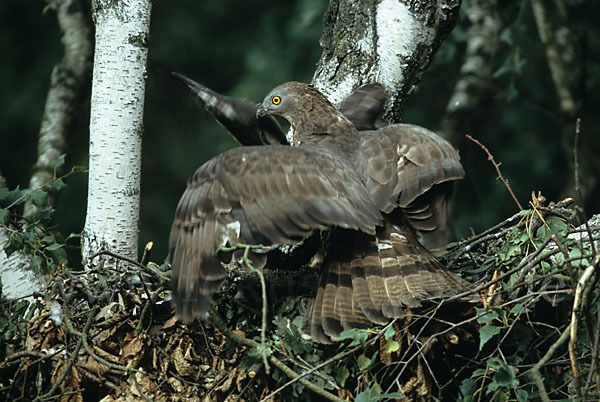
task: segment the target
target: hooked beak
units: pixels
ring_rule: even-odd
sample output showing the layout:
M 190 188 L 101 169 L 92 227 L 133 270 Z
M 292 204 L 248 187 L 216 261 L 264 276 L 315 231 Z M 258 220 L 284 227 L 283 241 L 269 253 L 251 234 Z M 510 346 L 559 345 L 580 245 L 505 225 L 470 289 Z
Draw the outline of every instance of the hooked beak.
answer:
M 267 115 L 268 113 L 268 112 L 261 104 L 256 111 L 256 116 L 257 118 L 261 118 Z

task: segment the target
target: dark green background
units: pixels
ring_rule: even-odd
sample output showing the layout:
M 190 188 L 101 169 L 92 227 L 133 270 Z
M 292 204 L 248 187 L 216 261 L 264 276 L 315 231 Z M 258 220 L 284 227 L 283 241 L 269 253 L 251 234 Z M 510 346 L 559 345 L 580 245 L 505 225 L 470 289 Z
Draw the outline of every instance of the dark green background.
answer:
M 516 212 L 516 208 L 482 150 L 464 138 L 464 134 L 470 134 L 482 141 L 493 153 L 522 204 L 526 205 L 532 191 L 541 190 L 549 200 L 558 200 L 567 195 L 574 196 L 572 185 L 572 137 L 562 136 L 562 131 L 574 124 L 559 117 L 557 97 L 528 2 L 500 1 L 500 16 L 507 23 L 502 42 L 492 60 L 493 70 L 499 72 L 486 106 L 484 123 L 473 130 L 467 125 L 452 138 L 460 150 L 468 177 L 457 186 L 451 223 L 453 240 L 467 236 L 473 231 L 478 232 Z M 258 102 L 275 85 L 288 80 L 310 81 L 321 50 L 319 46 L 322 17 L 327 5 L 325 0 L 269 1 L 163 0 L 154 2 L 150 44 L 150 59 L 161 62 L 220 92 Z M 154 260 L 163 260 L 172 216 L 186 180 L 201 163 L 236 144 L 218 124 L 180 87 L 158 72 L 150 69 L 147 90 L 142 162 L 141 224 L 140 243 L 155 241 Z M 51 70 L 63 53 L 54 11 L 43 12 L 46 3 L 40 0 L 5 0 L 0 3 L 0 103 L 0 171 L 7 178 L 10 188 L 27 186 L 36 154 L 38 132 Z M 586 49 L 579 63 L 587 72 L 582 95 L 580 154 L 587 214 L 599 212 L 600 144 L 599 88 L 600 68 L 600 26 L 597 21 L 600 9 L 597 1 L 567 1 L 571 22 L 585 38 Z M 438 129 L 463 61 L 468 20 L 463 19 L 437 54 L 404 114 L 404 121 Z M 87 174 L 78 174 L 70 177 L 58 200 L 55 220 L 64 233 L 80 232 L 85 219 Z M 89 101 L 89 95 L 81 106 L 78 123 L 70 135 L 66 166 L 87 165 Z

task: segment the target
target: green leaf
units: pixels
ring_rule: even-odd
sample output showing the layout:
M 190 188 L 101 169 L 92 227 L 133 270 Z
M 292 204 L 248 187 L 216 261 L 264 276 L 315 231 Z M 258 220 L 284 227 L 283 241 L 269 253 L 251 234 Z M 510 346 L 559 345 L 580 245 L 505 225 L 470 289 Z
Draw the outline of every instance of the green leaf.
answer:
M 404 399 L 406 398 L 406 396 L 400 393 L 395 392 L 393 393 L 385 393 L 380 395 L 380 399 L 389 399 L 393 400 Z
M 470 402 L 474 401 L 474 397 L 476 393 L 478 382 L 477 378 L 466 378 L 461 382 L 460 389 L 462 395 L 465 395 L 461 402 Z
M 55 169 L 58 168 L 64 164 L 65 160 L 66 154 L 61 154 L 57 159 L 57 160 L 55 164 Z
M 480 341 L 479 350 L 481 350 L 486 343 L 494 336 L 500 332 L 501 328 L 496 326 L 491 325 L 487 325 L 483 327 L 482 327 L 479 334 L 480 336 Z
M 350 372 L 348 368 L 344 365 L 338 367 L 336 371 L 336 375 L 337 383 L 342 387 L 344 387 L 346 381 L 350 374 Z
M 55 243 L 53 244 L 52 244 L 47 247 L 46 246 L 46 251 L 55 251 L 65 246 L 62 244 Z
M 37 254 L 33 256 L 31 263 L 34 268 L 40 270 L 44 261 L 44 259 L 41 255 L 37 255 Z
M 381 398 L 381 389 L 379 385 L 378 384 L 374 384 L 371 388 L 364 391 L 363 391 L 356 396 L 355 402 L 376 402 L 380 400 Z
M 477 321 L 479 323 L 486 323 L 494 320 L 498 318 L 500 314 L 496 311 L 492 309 L 484 308 L 476 308 L 476 312 L 478 316 L 480 314 L 484 312 L 485 312 L 485 314 L 478 318 Z
M 349 330 L 345 330 L 341 332 L 339 339 L 341 340 L 348 339 L 352 339 L 352 342 L 347 346 L 350 347 L 360 345 L 364 346 L 366 341 L 368 337 L 368 332 L 355 329 L 351 329 Z
M 364 353 L 363 353 L 357 357 L 357 363 L 359 370 L 363 371 L 367 370 L 370 366 L 372 361 L 370 358 L 366 357 Z
M 487 364 L 488 366 L 494 374 L 492 380 L 488 386 L 485 394 L 489 394 L 495 391 L 499 388 L 511 388 L 518 385 L 519 381 L 516 378 L 514 367 L 506 364 L 507 363 L 496 357 L 488 359 Z
M 0 208 L 0 224 L 5 225 L 6 225 L 9 223 L 10 219 L 10 211 L 7 209 Z
M 34 190 L 30 195 L 32 203 L 37 207 L 40 208 L 48 205 L 48 194 L 45 192 L 41 190 Z
M 400 347 L 399 343 L 393 340 L 387 342 L 384 349 L 386 353 L 390 353 L 398 351 L 400 348 Z
M 517 303 L 511 308 L 510 313 L 510 314 L 514 315 L 518 315 L 524 312 L 528 312 L 530 310 L 525 307 L 525 303 Z
M 389 325 L 384 332 L 384 336 L 386 340 L 388 340 L 392 338 L 396 333 L 395 329 L 394 329 L 393 325 Z
M 50 190 L 54 192 L 58 192 L 67 186 L 62 179 L 63 178 L 59 178 L 55 180 L 54 180 L 50 186 Z

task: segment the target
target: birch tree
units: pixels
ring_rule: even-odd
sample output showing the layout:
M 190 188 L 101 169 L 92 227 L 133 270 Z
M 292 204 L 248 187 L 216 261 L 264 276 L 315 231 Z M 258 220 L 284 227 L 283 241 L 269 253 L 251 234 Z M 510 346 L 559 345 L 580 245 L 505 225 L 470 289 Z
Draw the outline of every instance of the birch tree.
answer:
M 386 87 L 389 97 L 383 118 L 389 123 L 398 122 L 407 99 L 413 91 L 436 51 L 458 21 L 461 0 L 443 0 L 424 2 L 413 0 L 384 0 L 380 2 L 371 2 L 364 0 L 332 0 L 324 18 L 324 30 L 320 41 L 323 51 L 313 79 L 315 86 L 325 93 L 332 102 L 337 105 L 362 83 L 371 82 L 378 82 Z
M 91 51 L 90 32 L 87 13 L 82 0 L 61 0 L 59 1 L 48 1 L 48 8 L 54 10 L 62 33 L 62 41 L 64 52 L 62 59 L 54 66 L 50 79 L 50 83 L 40 127 L 38 145 L 38 154 L 29 185 L 32 191 L 39 189 L 46 191 L 47 186 L 53 179 L 60 155 L 66 153 L 66 143 L 81 103 L 83 89 L 88 81 L 91 70 Z M 32 267 L 32 257 L 17 250 L 8 257 L 3 249 L 10 235 L 10 229 L 0 225 L 0 276 L 3 286 L 3 294 L 10 298 L 19 298 L 41 290 L 45 285 L 46 279 L 42 273 Z M 25 206 L 23 215 L 30 220 L 35 220 L 40 210 L 31 202 L 27 202 Z M 8 186 L 0 173 L 0 188 Z
M 105 250 L 136 259 L 138 238 L 140 186 L 141 145 L 150 16 L 151 4 L 150 0 L 125 0 L 117 2 L 106 0 L 93 0 L 92 5 L 92 15 L 96 28 L 91 105 L 88 203 L 85 226 L 82 235 L 82 256 L 86 267 L 92 263 L 91 258 L 100 251 Z

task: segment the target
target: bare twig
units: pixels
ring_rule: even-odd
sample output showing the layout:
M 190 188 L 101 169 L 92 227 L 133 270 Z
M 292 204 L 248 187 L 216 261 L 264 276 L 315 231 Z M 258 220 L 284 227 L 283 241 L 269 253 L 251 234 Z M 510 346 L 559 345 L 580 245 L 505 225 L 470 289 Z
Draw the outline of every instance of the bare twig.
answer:
M 489 160 L 493 165 L 498 175 L 498 179 L 501 180 L 504 185 L 507 189 L 509 193 L 521 212 L 523 209 L 512 190 L 507 180 L 503 177 L 499 168 L 499 164 L 495 160 L 493 156 L 487 148 L 479 141 L 475 139 L 470 135 L 466 135 L 466 139 L 467 138 L 481 147 L 487 155 Z
M 309 390 L 328 400 L 336 402 L 344 402 L 344 400 L 338 397 L 315 385 L 302 377 L 307 374 L 301 375 L 289 368 L 283 363 L 273 356 L 271 355 L 268 360 L 276 367 L 285 373 L 289 377 L 292 379 L 296 379 Z M 229 330 L 215 309 L 211 309 L 211 316 L 214 324 L 226 337 L 241 345 L 247 346 L 251 348 L 259 348 L 260 344 L 250 339 L 242 337 Z
M 52 399 L 54 395 L 61 385 L 77 360 L 78 355 L 81 348 L 83 344 L 83 339 L 84 338 L 80 337 L 75 348 L 70 355 L 69 360 L 61 373 L 59 377 L 53 385 L 51 389 L 45 394 L 39 396 L 33 401 L 42 401 Z M 95 312 L 93 309 L 89 314 L 86 323 L 84 327 L 84 332 L 87 332 L 91 326 Z
M 582 309 L 585 307 L 582 302 L 583 294 L 592 275 L 600 263 L 600 254 L 597 254 L 594 259 L 593 263 L 587 267 L 577 282 L 571 317 L 569 342 L 568 346 L 573 378 L 574 387 L 577 394 L 578 400 L 583 400 L 584 396 L 582 393 L 580 381 L 580 370 L 577 358 L 576 347 L 578 336 L 578 331 L 579 315 Z
M 553 343 L 547 351 L 545 355 L 531 368 L 531 373 L 538 388 L 541 398 L 543 402 L 550 402 L 550 400 L 545 387 L 542 379 L 539 373 L 540 368 L 545 365 L 548 361 L 554 354 L 557 349 L 569 338 L 571 323 L 562 333 L 561 336 Z

